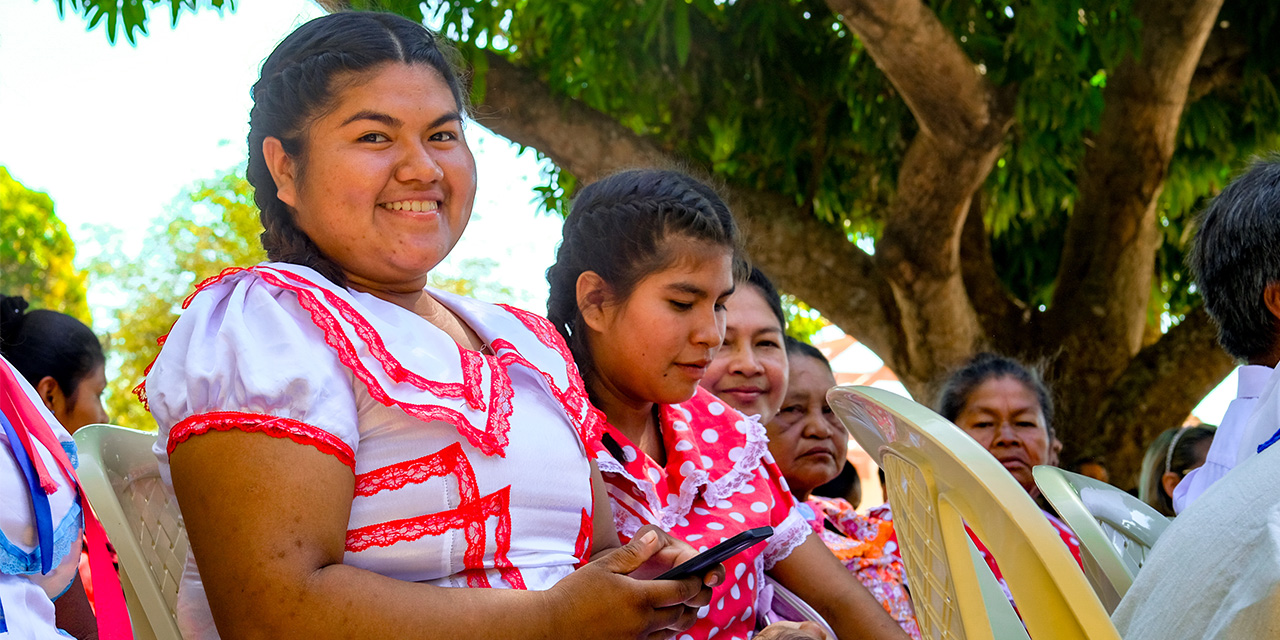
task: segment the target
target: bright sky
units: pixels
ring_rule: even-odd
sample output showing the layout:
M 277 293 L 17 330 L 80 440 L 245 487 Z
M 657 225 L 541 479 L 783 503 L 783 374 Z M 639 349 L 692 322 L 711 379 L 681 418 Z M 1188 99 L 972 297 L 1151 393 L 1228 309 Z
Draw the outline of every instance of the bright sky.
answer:
M 250 85 L 256 80 L 260 63 L 280 39 L 299 24 L 323 12 L 304 0 L 240 1 L 236 11 L 220 15 L 212 10 L 181 16 L 177 30 L 170 29 L 163 5 L 153 11 L 149 35 L 139 38 L 138 46 L 109 45 L 101 28 L 87 33 L 83 19 L 58 20 L 54 0 L 0 0 L 0 164 L 28 188 L 48 193 L 79 249 L 82 263 L 98 250 L 88 225 L 109 224 L 123 229 L 135 252 L 150 224 L 162 219 L 185 188 L 241 164 L 245 157 Z M 491 258 L 498 263 L 499 282 L 515 291 L 516 303 L 537 312 L 545 309 L 546 285 L 543 273 L 552 260 L 561 227 L 557 217 L 536 214 L 532 188 L 540 184 L 541 166 L 531 152 L 521 156 L 514 145 L 472 124 L 468 134 L 478 162 L 480 180 L 472 224 L 440 272 L 455 273 L 453 265 L 467 258 Z M 1201 420 L 1216 424 L 1235 393 L 1234 373 L 1195 409 Z M 107 304 L 90 292 L 91 305 Z

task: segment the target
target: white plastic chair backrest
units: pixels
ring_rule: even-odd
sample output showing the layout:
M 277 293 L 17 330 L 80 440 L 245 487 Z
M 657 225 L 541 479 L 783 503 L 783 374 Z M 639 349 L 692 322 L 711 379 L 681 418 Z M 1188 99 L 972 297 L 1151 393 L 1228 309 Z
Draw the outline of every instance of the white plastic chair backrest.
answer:
M 1082 475 L 1042 464 L 1033 469 L 1034 478 L 1042 493 L 1080 540 L 1088 578 L 1107 609 L 1113 611 L 1130 586 L 1151 548 L 1170 523 L 1169 519 L 1139 499 L 1106 483 Z
M 1039 640 L 1061 638 L 1119 639 L 1108 615 L 1060 537 L 1028 495 L 992 456 L 960 429 L 923 406 L 887 391 L 867 387 L 839 386 L 827 392 L 832 409 L 863 448 L 878 457 L 885 471 L 894 522 L 918 619 L 925 637 L 937 639 L 993 638 L 993 622 L 986 606 L 965 527 L 966 522 L 994 557 L 1015 600 L 1022 603 L 1019 609 L 1030 636 Z
M 86 495 L 118 555 L 120 574 L 134 627 L 135 639 L 156 638 L 160 640 L 181 640 L 174 615 L 178 588 L 187 554 L 187 537 L 177 505 L 169 498 L 162 484 L 152 447 L 157 437 L 155 433 L 102 424 L 82 427 L 73 434 L 79 454 L 79 475 Z

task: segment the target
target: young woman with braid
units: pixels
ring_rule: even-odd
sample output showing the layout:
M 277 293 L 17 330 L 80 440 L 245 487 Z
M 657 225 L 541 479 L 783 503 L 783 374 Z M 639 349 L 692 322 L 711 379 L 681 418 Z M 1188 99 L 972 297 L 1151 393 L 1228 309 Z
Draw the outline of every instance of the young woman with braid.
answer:
M 724 338 L 726 303 L 744 274 L 736 226 L 725 204 L 709 187 L 681 173 L 656 170 L 632 170 L 615 175 L 583 188 L 566 219 L 556 262 L 547 272 L 550 285 L 548 317 L 568 343 L 594 403 L 608 419 L 593 458 L 604 475 L 618 533 L 624 540 L 636 535 L 643 525 L 655 524 L 695 546 L 705 549 L 739 532 L 764 525 L 774 527 L 774 537 L 725 561 L 726 581 L 714 589 L 711 604 L 699 611 L 697 623 L 681 638 L 748 638 L 756 627 L 757 597 L 766 573 L 814 606 L 842 639 L 906 637 L 865 588 L 837 560 L 805 523 L 769 454 L 765 429 L 756 416 L 745 416 L 699 386 Z M 780 623 L 765 628 L 756 638 L 822 637 L 827 634 L 812 623 Z
M 680 580 L 646 580 L 696 552 L 652 526 L 619 550 L 599 474 L 589 460 L 600 427 L 564 343 L 544 318 L 426 288 L 427 273 L 453 249 L 469 219 L 476 188 L 475 164 L 464 138 L 465 91 L 434 35 L 418 24 L 392 15 L 353 12 L 330 15 L 304 24 L 284 40 L 264 63 L 250 116 L 248 176 L 264 223 L 263 244 L 272 262 L 227 272 L 199 285 L 165 342 L 143 389 L 160 429 L 155 451 L 184 516 L 191 547 L 176 609 L 184 638 L 662 638 L 689 627 L 723 573 Z

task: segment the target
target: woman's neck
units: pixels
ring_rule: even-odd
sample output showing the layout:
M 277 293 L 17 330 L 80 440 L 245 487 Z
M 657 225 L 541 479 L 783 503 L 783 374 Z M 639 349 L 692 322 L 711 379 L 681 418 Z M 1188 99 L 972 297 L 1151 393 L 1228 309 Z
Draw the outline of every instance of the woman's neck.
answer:
M 591 399 L 598 409 L 603 412 L 611 425 L 659 464 L 665 465 L 666 459 L 665 450 L 660 427 L 658 423 L 655 403 L 631 399 L 604 381 L 597 379 L 590 383 Z
M 423 288 L 413 289 L 409 288 L 397 289 L 373 287 L 353 280 L 348 284 L 351 288 L 371 295 L 390 303 L 411 311 L 450 336 L 456 343 L 471 350 L 484 351 L 486 347 L 483 339 L 455 313 L 433 297 Z

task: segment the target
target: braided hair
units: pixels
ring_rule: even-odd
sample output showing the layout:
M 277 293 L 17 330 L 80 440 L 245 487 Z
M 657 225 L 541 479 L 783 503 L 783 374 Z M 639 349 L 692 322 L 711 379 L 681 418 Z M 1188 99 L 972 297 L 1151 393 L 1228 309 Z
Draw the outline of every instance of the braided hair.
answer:
M 298 227 L 292 209 L 279 199 L 276 184 L 268 168 L 263 152 L 263 142 L 268 136 L 278 139 L 286 153 L 297 160 L 300 174 L 305 171 L 307 129 L 313 121 L 331 107 L 337 94 L 360 81 L 360 72 L 371 71 L 386 63 L 425 64 L 438 72 L 450 90 L 460 113 L 465 113 L 467 105 L 460 73 L 456 72 L 456 53 L 422 25 L 393 14 L 345 11 L 308 21 L 283 40 L 263 63 L 260 79 L 253 85 L 248 146 L 247 180 L 255 189 L 254 195 L 264 229 L 260 239 L 269 259 L 310 267 L 338 285 L 346 285 L 343 271 Z
M 34 388 L 44 377 L 52 377 L 69 401 L 74 402 L 75 392 L 80 383 L 97 368 L 106 364 L 101 344 L 90 328 L 78 320 L 66 314 L 44 309 L 27 311 L 28 304 L 23 297 L 0 295 L 0 352 Z
M 550 286 L 547 316 L 567 342 L 589 390 L 594 374 L 592 359 L 585 337 L 583 318 L 577 302 L 577 280 L 582 273 L 591 271 L 602 277 L 618 300 L 625 300 L 644 277 L 667 268 L 677 257 L 668 250 L 668 240 L 679 236 L 731 250 L 736 281 L 744 279 L 747 271 L 738 230 L 727 206 L 711 187 L 685 174 L 672 170 L 641 169 L 621 172 L 584 187 L 573 202 L 563 228 L 563 238 L 554 264 L 545 273 Z

